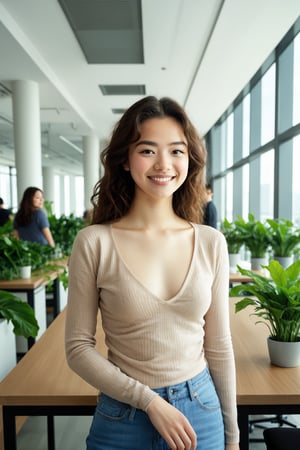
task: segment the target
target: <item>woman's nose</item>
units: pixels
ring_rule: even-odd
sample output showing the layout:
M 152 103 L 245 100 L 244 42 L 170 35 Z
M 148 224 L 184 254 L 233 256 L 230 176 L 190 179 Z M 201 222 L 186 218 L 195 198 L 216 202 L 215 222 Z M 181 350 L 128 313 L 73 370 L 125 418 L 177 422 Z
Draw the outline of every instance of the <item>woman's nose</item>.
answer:
M 169 170 L 171 166 L 170 159 L 166 156 L 160 156 L 156 161 L 154 165 L 155 170 L 160 170 L 162 171 Z

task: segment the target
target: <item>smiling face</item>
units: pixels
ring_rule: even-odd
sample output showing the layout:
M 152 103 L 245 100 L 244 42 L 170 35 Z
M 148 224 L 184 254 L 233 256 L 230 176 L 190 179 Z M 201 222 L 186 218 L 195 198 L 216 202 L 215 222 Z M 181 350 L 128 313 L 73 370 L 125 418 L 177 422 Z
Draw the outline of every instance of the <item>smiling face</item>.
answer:
M 173 118 L 168 117 L 164 118 L 154 118 L 144 121 L 140 127 L 140 139 L 129 147 L 128 162 L 125 166 L 125 170 L 129 170 L 136 186 L 136 194 L 141 193 L 156 198 L 166 198 L 172 196 L 175 191 L 183 184 L 187 176 L 188 170 L 189 158 L 187 144 L 187 140 L 179 123 Z

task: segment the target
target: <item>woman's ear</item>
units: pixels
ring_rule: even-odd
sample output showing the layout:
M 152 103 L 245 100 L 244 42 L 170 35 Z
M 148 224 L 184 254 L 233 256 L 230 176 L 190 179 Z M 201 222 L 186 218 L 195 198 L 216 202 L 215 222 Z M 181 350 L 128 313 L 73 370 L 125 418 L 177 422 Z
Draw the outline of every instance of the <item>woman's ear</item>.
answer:
M 123 165 L 124 170 L 126 171 L 130 171 L 129 165 L 130 164 L 126 163 Z

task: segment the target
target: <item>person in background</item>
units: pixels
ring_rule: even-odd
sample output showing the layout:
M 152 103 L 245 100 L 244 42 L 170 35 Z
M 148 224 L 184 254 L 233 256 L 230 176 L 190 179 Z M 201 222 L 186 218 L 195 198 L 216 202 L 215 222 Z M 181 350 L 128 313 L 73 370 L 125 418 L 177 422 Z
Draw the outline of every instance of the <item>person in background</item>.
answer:
M 43 208 L 44 202 L 43 191 L 36 187 L 28 187 L 24 192 L 19 209 L 15 216 L 13 224 L 15 237 L 20 239 L 47 245 L 47 244 L 54 248 L 55 243 L 50 230 L 48 218 L 42 208 Z
M 93 211 L 90 209 L 86 209 L 83 214 L 83 219 L 85 227 L 86 226 L 91 224 Z
M 229 322 L 228 303 L 229 269 L 227 246 L 224 236 L 218 231 L 199 224 L 200 211 L 199 198 L 205 198 L 204 174 L 206 152 L 201 140 L 182 107 L 172 99 L 148 96 L 133 104 L 125 113 L 115 127 L 110 142 L 100 157 L 105 169 L 103 178 L 96 184 L 92 198 L 94 206 L 92 224 L 80 230 L 75 239 L 70 259 L 65 341 L 67 361 L 73 370 L 101 392 L 87 440 L 87 450 L 139 450 L 144 449 L 239 450 L 239 436 L 237 420 L 235 369 Z M 98 308 L 101 312 L 101 319 L 108 351 L 108 359 L 96 350 L 96 336 Z
M 9 210 L 3 207 L 4 203 L 3 199 L 0 196 L 0 226 L 2 226 L 6 224 L 10 219 L 11 221 L 11 214 Z
M 206 203 L 204 211 L 203 224 L 208 225 L 212 227 L 217 229 L 217 210 L 215 205 L 213 202 L 213 190 L 211 184 L 207 183 L 209 184 L 206 184 Z

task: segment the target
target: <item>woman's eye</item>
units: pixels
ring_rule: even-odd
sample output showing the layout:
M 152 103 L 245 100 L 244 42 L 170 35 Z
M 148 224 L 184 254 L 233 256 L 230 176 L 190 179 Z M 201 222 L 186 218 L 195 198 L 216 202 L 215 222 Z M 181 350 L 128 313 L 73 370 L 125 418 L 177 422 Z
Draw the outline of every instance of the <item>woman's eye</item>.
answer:
M 144 149 L 139 152 L 142 154 L 150 155 L 154 154 L 154 151 L 150 149 Z
M 179 155 L 179 156 L 184 154 L 185 152 L 184 151 L 179 149 L 175 149 L 174 151 L 173 149 L 173 154 L 178 155 Z

